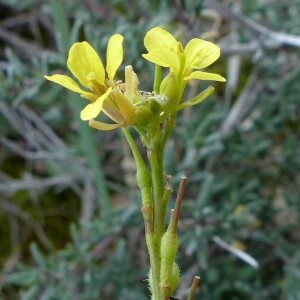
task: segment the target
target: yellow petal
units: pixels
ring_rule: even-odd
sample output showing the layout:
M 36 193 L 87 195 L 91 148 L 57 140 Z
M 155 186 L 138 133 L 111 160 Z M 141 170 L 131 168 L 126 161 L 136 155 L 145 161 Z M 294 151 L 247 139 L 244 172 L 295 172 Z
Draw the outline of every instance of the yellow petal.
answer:
M 177 74 L 179 70 L 179 63 L 180 65 L 179 57 L 175 52 L 175 48 L 172 52 L 167 49 L 161 49 L 152 51 L 146 54 L 141 55 L 146 59 L 160 66 L 164 67 L 168 67 L 172 68 L 172 72 Z
M 199 71 L 194 71 L 196 72 L 193 72 L 188 76 L 183 79 L 186 80 L 195 79 L 204 80 L 208 80 L 217 81 L 226 82 L 226 79 L 218 74 L 214 73 L 211 73 Z
M 96 52 L 90 44 L 84 41 L 85 42 L 80 42 L 76 43 L 70 48 L 69 55 L 67 62 L 68 67 L 81 84 L 87 87 L 89 87 L 90 80 L 87 79 L 95 76 L 95 80 L 103 85 L 105 78 L 105 73 L 103 65 L 100 58 Z
M 54 74 L 56 75 L 48 76 L 44 76 L 47 80 L 51 81 L 60 85 L 72 91 L 85 95 L 90 96 L 93 98 L 95 95 L 92 93 L 81 89 L 78 85 L 71 77 L 64 75 L 58 74 Z
M 172 34 L 163 29 L 159 27 L 155 27 L 147 32 L 144 39 L 144 44 L 149 53 L 150 52 L 154 50 L 160 50 L 164 48 L 172 49 L 172 50 L 176 48 L 177 44 L 177 41 Z
M 177 41 L 172 34 L 163 29 L 159 27 L 156 27 L 148 31 L 144 39 L 145 46 L 149 53 L 143 55 L 143 57 L 159 65 L 166 67 L 171 67 L 174 63 L 175 60 L 177 65 L 178 61 L 178 54 L 176 53 L 177 47 Z
M 114 128 L 118 128 L 122 126 L 121 124 L 110 124 L 97 121 L 96 121 L 92 119 L 89 122 L 89 126 L 98 130 L 102 130 L 106 131 L 116 129 Z
M 100 113 L 102 109 L 104 102 L 107 98 L 111 90 L 111 88 L 109 88 L 106 92 L 106 93 L 101 96 L 93 103 L 89 104 L 81 111 L 80 115 L 81 119 L 85 121 L 88 120 L 92 119 L 98 116 Z
M 123 36 L 119 34 L 114 34 L 109 40 L 107 48 L 107 55 L 106 53 L 107 61 L 106 70 L 110 81 L 113 81 L 113 79 L 117 70 L 121 64 L 123 60 L 123 49 L 122 45 L 123 41 Z
M 206 67 L 210 65 L 215 61 L 217 60 L 220 55 L 220 48 L 216 45 L 210 42 L 200 39 L 195 38 L 191 40 L 190 40 L 186 46 L 184 51 L 186 55 L 186 64 L 187 68 L 196 68 L 201 69 Z

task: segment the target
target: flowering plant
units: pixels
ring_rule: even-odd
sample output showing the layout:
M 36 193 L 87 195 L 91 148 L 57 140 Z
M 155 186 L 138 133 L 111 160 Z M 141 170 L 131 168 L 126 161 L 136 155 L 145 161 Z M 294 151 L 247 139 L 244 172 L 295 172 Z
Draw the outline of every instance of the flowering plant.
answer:
M 156 27 L 147 32 L 144 41 L 145 46 L 148 52 L 142 56 L 155 65 L 154 91 L 142 92 L 138 90 L 138 78 L 131 66 L 125 66 L 125 82 L 115 80 L 115 75 L 123 60 L 123 37 L 119 34 L 113 35 L 109 40 L 107 48 L 105 70 L 100 57 L 88 42 L 75 43 L 70 49 L 67 64 L 70 70 L 82 86 L 81 88 L 70 76 L 56 74 L 45 78 L 79 94 L 90 102 L 80 113 L 81 120 L 88 121 L 90 126 L 99 130 L 110 130 L 121 127 L 133 154 L 137 168 L 137 182 L 141 192 L 141 210 L 144 218 L 146 242 L 150 258 L 149 285 L 153 300 L 167 300 L 178 286 L 179 280 L 179 268 L 175 260 L 178 244 L 177 227 L 180 207 L 186 182 L 186 177 L 182 176 L 174 209 L 171 210 L 169 223 L 166 230 L 165 222 L 167 203 L 172 191 L 171 182 L 171 176 L 163 174 L 163 154 L 167 140 L 175 124 L 177 112 L 187 106 L 196 105 L 213 93 L 214 89 L 212 85 L 191 99 L 183 100 L 184 91 L 189 81 L 195 79 L 201 80 L 226 81 L 223 77 L 217 74 L 205 72 L 201 70 L 217 60 L 220 55 L 220 48 L 213 43 L 196 38 L 189 41 L 185 47 L 170 33 L 159 27 Z M 147 150 L 148 165 L 147 164 L 127 127 L 132 126 L 139 135 L 143 144 Z M 188 300 L 194 299 L 196 286 L 199 282 L 199 277 L 195 276 Z M 104 112 L 114 123 L 105 123 L 96 119 Z M 166 76 L 162 79 L 161 72 L 161 67 L 169 68 Z

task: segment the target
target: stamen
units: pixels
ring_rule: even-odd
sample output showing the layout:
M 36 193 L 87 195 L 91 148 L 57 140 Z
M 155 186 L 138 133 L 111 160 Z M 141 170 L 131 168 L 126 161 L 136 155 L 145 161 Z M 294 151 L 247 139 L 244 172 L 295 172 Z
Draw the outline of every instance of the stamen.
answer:
M 177 44 L 177 53 L 180 54 L 184 53 L 184 49 L 181 43 L 179 41 Z
M 90 83 L 89 85 L 89 89 L 97 95 L 101 95 L 102 94 L 97 87 L 96 87 L 94 83 Z
M 95 93 L 95 94 L 99 96 L 105 93 L 106 89 L 107 90 L 105 86 L 104 86 L 100 83 L 97 81 L 96 74 L 93 72 L 89 72 L 86 77 L 89 82 L 90 82 L 89 85 L 90 90 Z
M 138 77 L 136 73 L 135 72 L 131 72 L 133 73 L 133 79 L 134 89 L 137 90 L 139 83 Z

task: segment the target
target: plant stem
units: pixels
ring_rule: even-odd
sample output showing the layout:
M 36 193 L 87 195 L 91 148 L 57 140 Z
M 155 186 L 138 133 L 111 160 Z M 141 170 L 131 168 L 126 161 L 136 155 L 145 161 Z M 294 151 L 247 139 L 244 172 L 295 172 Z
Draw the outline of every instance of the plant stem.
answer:
M 172 192 L 172 188 L 170 182 L 167 181 L 167 183 L 165 187 L 162 199 L 161 208 L 162 211 L 161 218 L 159 221 L 158 219 L 159 225 L 162 228 L 164 228 L 165 221 L 166 211 L 167 206 L 170 195 Z M 170 181 L 170 178 L 169 179 Z
M 187 299 L 188 300 L 194 300 L 195 298 L 196 291 L 197 287 L 198 286 L 200 282 L 200 278 L 199 276 L 195 276 L 193 280 L 189 295 Z
M 187 179 L 187 178 L 184 174 L 181 178 L 180 185 L 178 191 L 176 200 L 175 205 L 174 212 L 175 226 L 174 224 L 173 234 L 177 234 L 177 230 L 179 215 L 181 204 L 184 192 Z
M 137 180 L 139 187 L 141 191 L 142 201 L 142 208 L 141 210 L 144 218 L 145 228 L 145 236 L 149 254 L 151 268 L 152 284 L 152 289 L 153 296 L 155 300 L 160 300 L 160 291 L 159 287 L 160 273 L 160 250 L 158 245 L 157 247 L 157 242 L 156 235 L 154 235 L 153 216 L 153 209 L 151 193 L 151 180 L 149 172 L 141 155 L 139 150 L 136 145 L 128 129 L 123 127 L 122 130 L 127 140 L 133 154 L 136 163 L 137 169 Z
M 155 75 L 153 89 L 156 94 L 159 94 L 160 90 L 161 80 L 161 66 L 160 66 L 156 64 L 155 67 Z
M 156 270 L 156 274 L 152 273 L 153 288 L 155 291 L 154 300 L 160 300 L 160 269 L 161 265 L 160 248 L 161 240 L 164 229 L 164 226 L 162 226 L 160 221 L 163 217 L 161 208 L 163 192 L 163 177 L 162 166 L 158 165 L 156 152 L 159 148 L 157 147 L 148 150 L 148 157 L 151 169 L 152 186 L 153 204 L 153 236 L 152 240 L 153 262 Z
M 167 202 L 172 190 L 169 177 L 165 189 L 164 184 L 162 154 L 165 144 L 165 140 L 162 148 L 160 137 L 160 131 L 149 139 L 148 158 L 150 166 L 151 177 L 139 150 L 128 129 L 122 128 L 124 134 L 132 151 L 137 167 L 137 179 L 139 187 L 141 191 L 142 201 L 142 212 L 145 224 L 145 237 L 150 259 L 151 272 L 152 292 L 152 300 L 166 300 L 170 295 L 170 287 L 169 280 L 167 281 L 168 285 L 164 286 L 161 276 L 161 245 L 162 239 L 165 229 L 165 218 Z M 186 178 L 184 176 L 179 190 L 174 221 L 178 221 L 178 215 Z M 172 260 L 166 269 L 169 277 L 172 272 L 174 258 L 172 255 Z M 174 125 L 171 121 L 166 134 L 167 137 Z
M 160 147 L 161 149 L 160 154 L 158 157 L 158 163 L 162 165 L 163 161 L 163 155 L 165 146 L 168 138 L 171 132 L 175 125 L 175 119 L 171 118 L 166 121 L 165 126 L 161 139 L 160 143 Z
M 122 130 L 129 145 L 135 160 L 137 168 L 137 171 L 143 170 L 145 172 L 149 171 L 148 170 L 143 159 L 141 154 L 136 144 L 129 131 L 126 127 L 122 127 Z M 139 182 L 138 183 L 139 185 Z
M 163 175 L 162 166 L 158 164 L 157 157 L 157 148 L 153 148 L 148 150 L 148 157 L 151 169 L 152 185 L 153 196 L 154 218 L 154 232 L 155 234 L 159 233 L 159 235 L 161 235 L 164 229 L 159 226 L 159 221 L 161 218 L 161 205 L 164 188 L 163 190 Z

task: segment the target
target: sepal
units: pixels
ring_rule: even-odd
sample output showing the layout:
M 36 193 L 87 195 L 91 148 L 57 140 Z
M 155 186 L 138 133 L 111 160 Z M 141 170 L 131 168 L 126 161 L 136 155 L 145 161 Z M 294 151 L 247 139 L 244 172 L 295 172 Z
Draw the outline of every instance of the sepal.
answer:
M 214 87 L 210 86 L 209 87 L 199 94 L 193 98 L 186 101 L 180 104 L 177 108 L 177 110 L 180 110 L 184 108 L 184 107 L 191 106 L 198 104 L 203 101 L 214 92 Z

